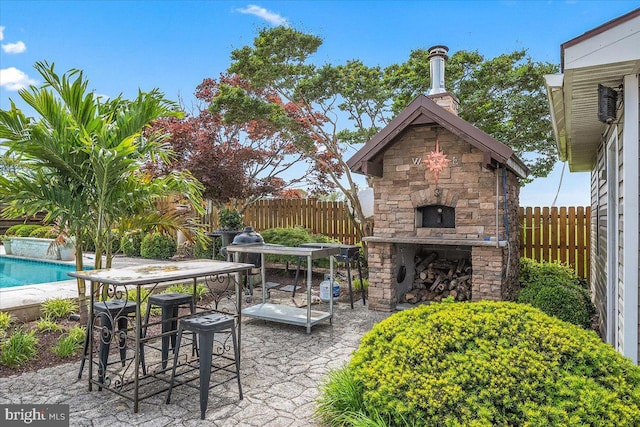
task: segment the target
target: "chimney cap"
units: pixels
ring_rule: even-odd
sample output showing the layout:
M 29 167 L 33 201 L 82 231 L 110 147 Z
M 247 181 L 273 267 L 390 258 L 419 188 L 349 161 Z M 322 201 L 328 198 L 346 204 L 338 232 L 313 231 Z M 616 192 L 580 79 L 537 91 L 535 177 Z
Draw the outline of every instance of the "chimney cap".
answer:
M 449 50 L 447 46 L 443 45 L 437 45 L 433 46 L 428 49 L 429 53 L 428 59 L 432 58 L 430 57 L 438 56 L 442 56 L 446 59 L 448 59 L 448 54 L 447 56 L 448 50 Z

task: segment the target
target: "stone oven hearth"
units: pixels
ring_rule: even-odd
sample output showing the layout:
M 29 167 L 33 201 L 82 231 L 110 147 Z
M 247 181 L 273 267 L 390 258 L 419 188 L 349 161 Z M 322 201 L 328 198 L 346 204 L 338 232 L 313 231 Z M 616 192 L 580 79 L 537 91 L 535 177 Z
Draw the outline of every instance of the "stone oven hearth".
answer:
M 399 304 L 415 304 L 423 302 L 440 301 L 444 298 L 450 297 L 457 301 L 471 301 L 471 280 L 472 274 L 471 251 L 460 248 L 452 252 L 448 249 L 442 250 L 426 246 L 409 248 L 415 250 L 415 254 L 410 264 L 404 267 L 411 270 L 413 278 L 406 283 L 412 287 L 405 291 L 405 287 L 398 287 Z M 399 250 L 403 254 L 405 249 Z
M 388 311 L 414 304 L 440 300 L 448 296 L 460 301 L 497 300 L 510 299 L 517 289 L 517 262 L 519 258 L 518 225 L 519 188 L 517 179 L 526 177 L 528 170 L 511 149 L 457 116 L 457 99 L 447 91 L 432 89 L 430 96 L 420 95 L 347 162 L 353 171 L 368 175 L 374 191 L 374 234 L 364 239 L 368 247 L 369 281 L 369 303 L 371 309 Z M 439 46 L 432 51 L 431 56 L 446 56 L 446 48 Z

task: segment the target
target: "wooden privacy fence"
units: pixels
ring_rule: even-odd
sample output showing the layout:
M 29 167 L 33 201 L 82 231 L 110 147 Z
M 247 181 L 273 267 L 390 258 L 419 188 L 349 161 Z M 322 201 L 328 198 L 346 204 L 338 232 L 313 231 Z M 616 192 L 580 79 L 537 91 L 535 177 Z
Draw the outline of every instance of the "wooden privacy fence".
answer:
M 590 207 L 520 207 L 519 212 L 520 234 L 520 255 L 535 260 L 556 261 L 572 266 L 580 277 L 590 279 Z M 354 244 L 360 242 L 361 237 L 357 233 L 349 213 L 348 205 L 344 202 L 332 201 L 321 201 L 314 199 L 270 199 L 258 201 L 246 209 L 244 219 L 245 223 L 254 226 L 258 231 L 279 227 L 302 227 L 345 243 Z M 19 223 L 41 223 L 42 217 L 8 220 L 0 217 L 0 234 L 4 233 L 9 226 Z M 167 200 L 164 204 L 176 204 L 174 200 Z M 211 224 L 210 220 L 204 223 Z
M 255 202 L 246 209 L 243 222 L 253 226 L 257 231 L 279 227 L 294 227 L 298 226 L 306 228 L 317 234 L 322 234 L 347 244 L 354 244 L 360 241 L 360 237 L 357 232 L 349 213 L 348 206 L 345 202 L 331 201 L 321 201 L 314 199 L 269 199 Z
M 520 207 L 519 212 L 521 256 L 540 261 L 556 261 L 570 265 L 579 276 L 588 280 L 590 276 L 590 207 Z
M 590 207 L 521 207 L 519 211 L 521 256 L 536 260 L 557 261 L 572 266 L 580 277 L 590 279 Z M 257 202 L 249 207 L 245 213 L 245 222 L 255 227 L 257 231 L 277 227 L 291 227 L 300 226 L 347 243 L 356 243 L 360 241 L 348 212 L 348 205 L 343 202 L 324 202 L 313 199 L 270 199 Z

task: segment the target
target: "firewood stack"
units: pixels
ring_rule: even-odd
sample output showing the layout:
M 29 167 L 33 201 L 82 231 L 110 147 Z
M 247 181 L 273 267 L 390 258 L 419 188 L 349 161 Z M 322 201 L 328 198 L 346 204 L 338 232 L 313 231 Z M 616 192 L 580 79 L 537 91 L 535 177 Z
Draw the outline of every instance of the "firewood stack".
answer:
M 470 260 L 462 258 L 458 260 L 454 260 L 438 259 L 438 256 L 434 251 L 425 257 L 417 257 L 415 265 L 415 275 L 413 285 L 413 289 L 401 296 L 401 302 L 414 304 L 426 301 L 440 301 L 444 298 L 449 296 L 453 297 L 456 301 L 466 301 L 471 299 L 471 279 L 472 269 Z

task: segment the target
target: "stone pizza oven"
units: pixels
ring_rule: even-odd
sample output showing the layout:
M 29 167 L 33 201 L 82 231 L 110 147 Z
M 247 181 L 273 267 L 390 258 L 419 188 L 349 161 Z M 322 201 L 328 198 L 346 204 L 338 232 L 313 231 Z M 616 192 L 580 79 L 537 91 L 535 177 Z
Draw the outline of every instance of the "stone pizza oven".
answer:
M 428 95 L 420 95 L 347 162 L 352 171 L 370 176 L 374 192 L 374 235 L 364 239 L 368 246 L 369 280 L 369 303 L 372 310 L 392 311 L 409 303 L 438 300 L 448 295 L 460 300 L 500 300 L 513 298 L 518 285 L 517 266 L 519 255 L 518 220 L 519 192 L 518 178 L 527 177 L 528 169 L 510 148 L 458 117 L 456 97 L 444 89 L 444 63 L 448 49 L 442 45 L 430 49 L 432 85 Z

